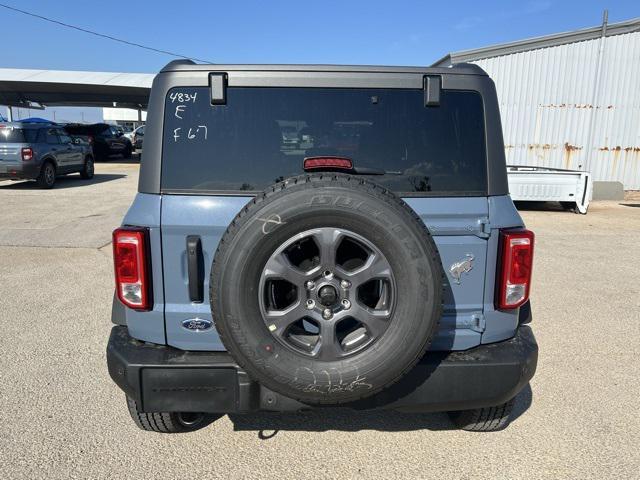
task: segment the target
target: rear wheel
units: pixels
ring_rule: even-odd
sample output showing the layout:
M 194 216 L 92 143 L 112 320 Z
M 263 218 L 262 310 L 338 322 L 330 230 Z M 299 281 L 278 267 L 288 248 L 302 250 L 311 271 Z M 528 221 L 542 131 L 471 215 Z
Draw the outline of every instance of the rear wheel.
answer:
M 449 412 L 450 418 L 457 427 L 469 431 L 476 431 L 483 432 L 498 431 L 507 427 L 510 421 L 510 416 L 515 402 L 515 398 L 503 404 L 496 406 L 468 410 Z
M 132 156 L 132 146 L 129 144 L 125 149 L 123 155 L 124 158 L 126 159 L 130 159 Z
M 127 406 L 130 414 L 136 425 L 142 430 L 163 433 L 184 433 L 194 431 L 202 428 L 210 424 L 216 417 L 209 414 L 202 413 L 182 412 L 159 412 L 147 413 L 139 412 L 135 400 L 127 396 Z
M 40 173 L 36 179 L 37 183 L 40 188 L 49 189 L 53 187 L 55 183 L 56 177 L 56 170 L 55 165 L 51 162 L 47 160 L 42 167 Z
M 85 160 L 84 166 L 80 173 L 82 179 L 89 179 L 93 178 L 94 174 L 94 163 L 93 158 L 89 157 L 88 156 Z

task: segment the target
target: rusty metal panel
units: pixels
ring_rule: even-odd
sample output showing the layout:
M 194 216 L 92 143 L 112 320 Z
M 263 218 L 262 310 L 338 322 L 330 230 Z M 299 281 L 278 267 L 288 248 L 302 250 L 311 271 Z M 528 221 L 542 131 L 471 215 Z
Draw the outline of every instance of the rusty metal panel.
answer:
M 600 109 L 596 111 L 594 135 L 594 158 L 591 169 L 596 179 L 621 181 L 626 189 L 640 190 L 640 32 L 630 34 L 607 37 L 603 62 Z
M 515 165 L 527 165 L 592 171 L 594 180 L 621 181 L 626 189 L 640 189 L 640 31 L 606 37 L 603 45 L 600 81 L 596 90 L 599 51 L 602 39 L 595 39 L 471 61 L 487 71 L 496 84 L 502 117 L 507 163 Z

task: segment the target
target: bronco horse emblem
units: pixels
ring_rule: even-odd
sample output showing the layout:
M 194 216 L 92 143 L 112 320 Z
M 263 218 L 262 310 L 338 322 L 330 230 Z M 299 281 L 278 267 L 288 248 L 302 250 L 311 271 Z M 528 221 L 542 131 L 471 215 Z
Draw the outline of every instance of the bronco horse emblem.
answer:
M 472 263 L 474 259 L 474 255 L 467 253 L 465 259 L 454 263 L 450 266 L 449 271 L 455 280 L 456 284 L 460 284 L 461 276 L 463 273 L 467 273 L 472 270 L 473 266 Z

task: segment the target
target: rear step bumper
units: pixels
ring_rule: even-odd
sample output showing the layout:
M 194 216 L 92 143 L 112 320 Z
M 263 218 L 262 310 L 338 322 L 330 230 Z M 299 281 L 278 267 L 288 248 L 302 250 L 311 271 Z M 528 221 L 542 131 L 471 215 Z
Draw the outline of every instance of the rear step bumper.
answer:
M 115 326 L 112 330 L 107 349 L 107 360 L 110 376 L 125 393 L 135 399 L 142 412 L 191 412 L 236 413 L 264 410 L 271 411 L 298 411 L 311 407 L 271 391 L 251 380 L 227 352 L 187 352 L 170 347 L 143 343 L 130 337 L 125 326 Z M 358 409 L 383 408 L 410 411 L 450 411 L 498 405 L 514 397 L 532 378 L 537 366 L 538 347 L 530 327 L 521 325 L 513 338 L 502 342 L 480 346 L 466 351 L 449 353 L 431 352 L 401 381 L 377 395 L 346 406 Z

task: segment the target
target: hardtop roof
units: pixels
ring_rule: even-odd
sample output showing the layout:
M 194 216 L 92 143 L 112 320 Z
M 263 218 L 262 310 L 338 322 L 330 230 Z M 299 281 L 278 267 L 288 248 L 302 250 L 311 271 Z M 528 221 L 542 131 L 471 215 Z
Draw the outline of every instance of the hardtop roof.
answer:
M 216 71 L 226 71 L 305 72 L 332 72 L 343 73 L 347 72 L 368 73 L 388 73 L 429 74 L 442 74 L 487 75 L 485 71 L 477 65 L 469 64 L 456 64 L 451 67 L 397 66 L 353 65 L 307 64 L 198 64 L 189 60 L 174 60 L 166 65 L 160 72 L 188 72 L 201 71 L 205 72 Z

